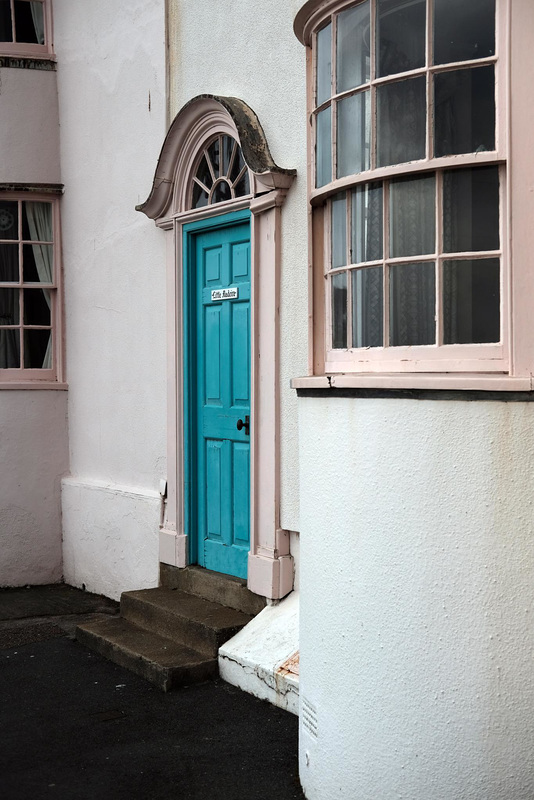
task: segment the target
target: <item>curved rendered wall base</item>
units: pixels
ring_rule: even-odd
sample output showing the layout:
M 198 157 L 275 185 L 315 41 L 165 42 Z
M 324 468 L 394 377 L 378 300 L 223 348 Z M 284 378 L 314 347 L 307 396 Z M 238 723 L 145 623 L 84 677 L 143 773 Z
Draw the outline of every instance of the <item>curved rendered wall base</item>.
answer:
M 399 800 L 531 800 L 534 796 L 534 512 L 534 407 L 532 403 L 300 398 L 301 538 L 301 682 L 300 773 L 308 800 Z
M 60 482 L 68 467 L 67 410 L 67 391 L 38 391 L 21 390 L 0 391 L 0 462 L 2 466 L 2 477 L 0 483 L 0 586 L 18 586 L 28 584 L 45 584 L 60 581 L 63 573 L 62 560 Z
M 60 184 L 59 135 L 59 122 L 57 80 L 57 72 L 28 69 L 0 68 L 1 113 L 0 118 L 0 139 L 4 156 L 0 162 L 0 183 L 35 184 Z

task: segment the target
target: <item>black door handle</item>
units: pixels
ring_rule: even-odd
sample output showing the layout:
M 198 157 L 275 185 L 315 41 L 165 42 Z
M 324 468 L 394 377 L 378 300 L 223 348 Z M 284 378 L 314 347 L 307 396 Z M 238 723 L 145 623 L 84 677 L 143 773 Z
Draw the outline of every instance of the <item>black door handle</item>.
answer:
M 246 415 L 244 422 L 242 419 L 238 419 L 236 427 L 240 432 L 244 427 L 245 433 L 246 435 L 250 435 L 250 419 L 248 415 Z

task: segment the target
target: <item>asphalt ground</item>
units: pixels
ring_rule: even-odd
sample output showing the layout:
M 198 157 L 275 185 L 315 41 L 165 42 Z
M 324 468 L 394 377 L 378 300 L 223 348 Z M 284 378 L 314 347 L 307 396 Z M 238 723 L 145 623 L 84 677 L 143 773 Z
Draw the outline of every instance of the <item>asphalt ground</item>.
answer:
M 141 678 L 95 654 L 72 639 L 77 621 L 104 613 L 115 613 L 116 603 L 66 587 L 39 587 L 17 590 L 0 590 L 0 800 L 158 800 L 163 797 L 178 800 L 303 800 L 297 770 L 297 718 L 218 680 L 164 694 Z

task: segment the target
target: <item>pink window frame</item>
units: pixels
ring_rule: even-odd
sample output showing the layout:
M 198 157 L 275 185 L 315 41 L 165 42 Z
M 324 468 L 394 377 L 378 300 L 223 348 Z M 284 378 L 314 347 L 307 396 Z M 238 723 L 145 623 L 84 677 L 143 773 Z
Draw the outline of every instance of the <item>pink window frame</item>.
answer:
M 50 203 L 52 207 L 53 244 L 54 262 L 54 284 L 50 287 L 51 297 L 52 365 L 52 369 L 29 369 L 22 367 L 18 369 L 0 369 L 0 389 L 55 388 L 65 388 L 64 345 L 63 292 L 63 287 L 61 259 L 61 235 L 59 198 L 44 193 L 30 192 L 14 192 L 0 191 L 0 199 L 13 201 L 44 202 Z M 19 284 L 4 284 L 7 288 L 23 289 L 22 276 L 19 276 Z M 21 330 L 23 325 L 21 320 Z
M 183 226 L 187 223 L 242 209 L 250 209 L 251 221 L 251 538 L 248 562 L 248 588 L 259 595 L 274 599 L 282 598 L 293 589 L 294 570 L 289 548 L 289 532 L 280 528 L 279 365 L 279 313 L 281 208 L 294 177 L 294 171 L 278 169 L 268 153 L 264 169 L 253 170 L 249 163 L 250 195 L 210 205 L 197 210 L 191 210 L 191 186 L 201 152 L 218 135 L 230 135 L 244 150 L 236 116 L 244 124 L 259 123 L 253 111 L 235 98 L 221 98 L 205 95 L 192 100 L 176 116 L 168 132 L 159 160 L 150 197 L 139 208 L 166 232 L 168 342 L 167 499 L 165 518 L 160 531 L 160 561 L 181 568 L 187 566 L 189 555 L 188 533 L 185 528 L 185 506 L 183 430 L 184 426 L 183 382 L 182 261 Z
M 416 347 L 350 348 L 344 350 L 328 348 L 329 333 L 332 328 L 330 293 L 326 290 L 325 313 L 325 373 L 336 373 L 351 370 L 361 372 L 407 371 L 416 372 L 450 372 L 459 370 L 464 371 L 505 372 L 509 370 L 506 355 L 508 348 L 508 327 L 505 323 L 508 317 L 509 299 L 507 282 L 504 278 L 507 274 L 507 249 L 501 245 L 506 241 L 506 167 L 502 162 L 499 166 L 500 180 L 500 238 L 501 246 L 498 251 L 454 254 L 454 258 L 499 258 L 501 266 L 501 319 L 502 341 L 496 344 L 450 345 L 432 345 Z M 326 202 L 325 238 L 324 245 L 324 282 L 328 281 L 331 274 L 351 271 L 350 265 L 333 270 L 329 267 L 331 261 L 330 198 Z M 448 254 L 435 253 L 411 258 L 410 263 L 425 261 L 448 260 Z M 393 259 L 385 257 L 376 263 L 385 269 L 387 264 L 404 263 L 409 259 Z M 442 226 L 440 201 L 436 205 L 436 232 Z M 388 222 L 387 216 L 388 204 L 386 199 L 384 204 L 386 211 L 384 218 L 384 241 L 386 241 Z M 436 303 L 441 311 L 441 297 L 438 284 L 436 290 Z M 350 332 L 350 301 L 348 305 L 349 312 L 347 327 Z
M 492 152 L 428 159 L 390 167 L 374 168 L 360 174 L 337 179 L 333 162 L 333 181 L 320 189 L 315 188 L 315 67 L 314 50 L 317 32 L 340 11 L 357 4 L 346 0 L 308 0 L 295 17 L 295 34 L 306 47 L 307 73 L 307 101 L 311 123 L 308 128 L 309 244 L 310 259 L 309 332 L 309 360 L 308 375 L 293 381 L 295 388 L 326 386 L 428 387 L 433 385 L 451 387 L 528 389 L 531 385 L 532 357 L 530 353 L 528 369 L 518 370 L 518 334 L 524 331 L 515 314 L 512 326 L 512 311 L 518 309 L 512 284 L 511 237 L 512 230 L 511 207 L 513 192 L 510 153 L 512 148 L 511 75 L 519 54 L 510 47 L 512 25 L 520 27 L 520 15 L 532 16 L 523 0 L 513 8 L 509 0 L 496 0 L 496 150 Z M 378 348 L 374 350 L 327 350 L 330 334 L 330 306 L 325 288 L 329 250 L 329 230 L 326 209 L 330 196 L 365 182 L 474 164 L 499 164 L 506 175 L 501 179 L 501 313 L 502 341 L 497 345 L 452 345 L 403 348 Z M 334 102 L 332 98 L 319 108 Z M 335 36 L 331 38 L 335 52 Z M 401 76 L 421 73 L 414 71 Z
M 45 36 L 45 43 L 41 45 L 37 44 L 18 42 L 0 42 L 0 55 L 4 55 L 18 57 L 28 57 L 52 59 L 54 57 L 53 50 L 52 17 L 52 10 L 50 0 L 41 0 L 43 7 L 44 30 Z M 12 14 L 14 20 L 14 11 L 13 4 L 14 0 L 10 0 Z M 30 0 L 24 0 L 26 3 Z

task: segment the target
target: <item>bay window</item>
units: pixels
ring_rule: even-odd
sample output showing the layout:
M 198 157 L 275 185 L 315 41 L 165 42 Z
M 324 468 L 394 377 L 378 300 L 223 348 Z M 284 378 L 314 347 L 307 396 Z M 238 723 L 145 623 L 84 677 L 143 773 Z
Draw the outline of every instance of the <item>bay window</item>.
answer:
M 49 0 L 0 0 L 0 53 L 18 56 L 32 56 L 43 57 L 52 51 L 51 35 L 50 4 Z
M 314 325 L 314 372 L 334 373 L 510 372 L 507 164 L 507 1 L 499 0 L 361 0 L 357 3 L 308 1 L 296 18 L 296 33 L 309 47 L 310 164 Z

